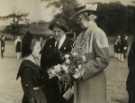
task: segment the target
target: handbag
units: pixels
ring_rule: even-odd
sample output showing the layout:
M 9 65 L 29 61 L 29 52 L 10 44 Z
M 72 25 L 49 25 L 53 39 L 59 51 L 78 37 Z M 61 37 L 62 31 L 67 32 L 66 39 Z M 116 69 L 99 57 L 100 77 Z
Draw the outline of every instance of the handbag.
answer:
M 63 94 L 63 98 L 66 100 L 68 100 L 73 96 L 74 92 L 74 87 L 73 86 L 69 88 L 68 88 L 66 92 Z

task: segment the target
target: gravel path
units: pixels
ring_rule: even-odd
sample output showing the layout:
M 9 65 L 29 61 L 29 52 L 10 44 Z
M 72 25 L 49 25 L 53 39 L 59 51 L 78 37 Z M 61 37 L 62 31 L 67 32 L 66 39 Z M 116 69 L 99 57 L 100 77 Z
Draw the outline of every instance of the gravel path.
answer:
M 3 59 L 0 58 L 0 103 L 20 103 L 20 99 L 22 95 L 21 86 L 20 87 L 20 83 L 19 79 L 18 81 L 16 81 L 17 67 L 17 63 L 15 54 L 14 49 L 13 43 L 12 42 L 8 42 L 7 44 L 6 42 L 6 47 L 5 58 Z

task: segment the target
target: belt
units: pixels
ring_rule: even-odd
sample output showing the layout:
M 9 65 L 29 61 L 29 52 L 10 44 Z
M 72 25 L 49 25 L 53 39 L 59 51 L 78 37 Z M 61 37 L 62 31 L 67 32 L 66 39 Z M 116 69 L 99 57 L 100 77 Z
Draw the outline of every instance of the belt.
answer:
M 37 86 L 38 87 L 33 87 L 33 90 L 40 90 L 41 88 Z
M 45 87 L 43 86 L 45 85 L 40 85 L 42 86 L 35 86 L 34 85 L 33 90 L 39 90 Z

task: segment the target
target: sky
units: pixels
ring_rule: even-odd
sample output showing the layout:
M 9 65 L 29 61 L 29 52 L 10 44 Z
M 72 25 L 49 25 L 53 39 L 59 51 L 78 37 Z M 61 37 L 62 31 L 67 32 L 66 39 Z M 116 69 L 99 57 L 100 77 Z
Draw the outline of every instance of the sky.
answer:
M 51 6 L 48 8 L 46 7 L 47 3 L 45 0 L 43 1 L 45 2 L 41 2 L 41 0 L 0 0 L 0 16 L 5 16 L 9 14 L 14 12 L 27 13 L 29 14 L 28 19 L 29 17 L 30 21 L 37 21 L 41 20 L 50 21 L 53 19 L 54 15 L 58 13 L 59 12 L 61 12 L 61 9 L 60 8 L 58 9 L 52 6 Z M 120 1 L 124 4 L 132 4 L 132 1 L 134 1 L 135 3 L 135 0 L 82 0 L 78 0 L 81 4 L 89 2 L 108 2 L 106 3 L 114 1 Z M 3 20 L 5 21 L 0 20 L 0 25 L 5 25 L 11 22 L 10 20 Z
M 28 20 L 29 18 L 31 22 L 35 22 L 41 20 L 51 21 L 53 19 L 54 15 L 58 13 L 60 10 L 57 8 L 53 6 L 52 6 L 48 8 L 45 6 L 47 6 L 47 2 L 41 2 L 41 0 L 0 0 L 0 16 L 5 16 L 14 12 L 19 13 L 26 13 L 30 14 L 28 16 Z M 10 20 L 0 20 L 0 25 L 6 25 L 10 23 L 12 21 Z

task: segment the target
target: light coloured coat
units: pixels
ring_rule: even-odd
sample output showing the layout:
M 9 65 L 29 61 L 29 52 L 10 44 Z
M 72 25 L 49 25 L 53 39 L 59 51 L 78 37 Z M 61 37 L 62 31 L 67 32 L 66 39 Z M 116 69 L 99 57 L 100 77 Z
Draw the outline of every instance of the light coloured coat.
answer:
M 72 52 L 76 52 L 80 54 L 81 55 L 85 55 L 87 59 L 87 63 L 83 64 L 82 67 L 84 70 L 84 75 L 83 75 L 81 80 L 75 82 L 75 88 L 74 103 L 106 103 L 106 80 L 104 70 L 108 65 L 109 63 L 109 46 L 107 37 L 103 30 L 98 27 L 95 22 L 91 21 L 93 22 L 89 22 L 89 26 L 86 31 L 85 31 L 80 34 L 75 42 L 74 48 L 73 48 Z

